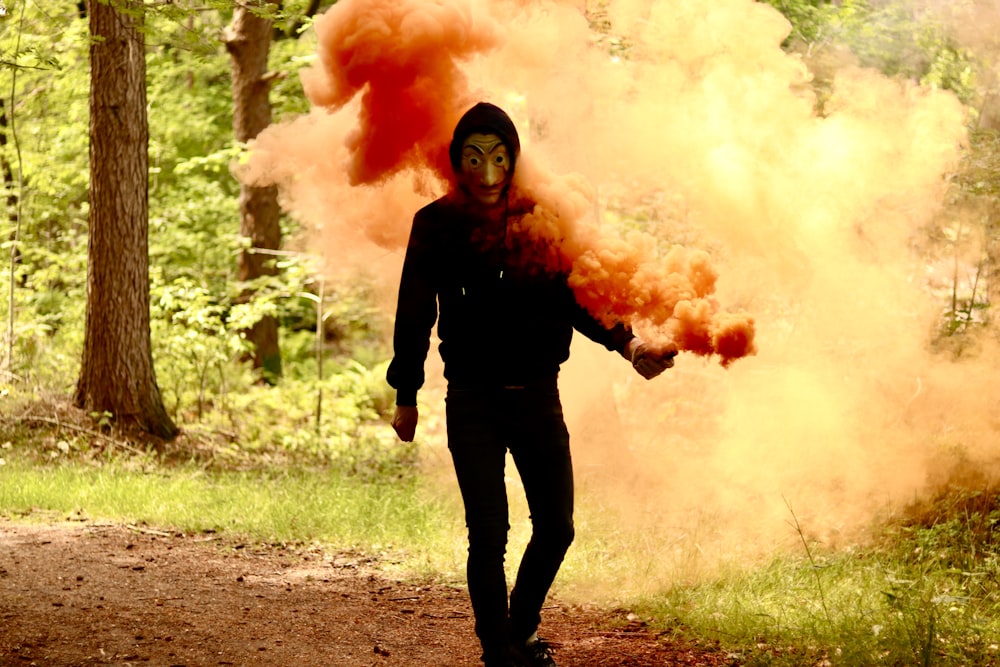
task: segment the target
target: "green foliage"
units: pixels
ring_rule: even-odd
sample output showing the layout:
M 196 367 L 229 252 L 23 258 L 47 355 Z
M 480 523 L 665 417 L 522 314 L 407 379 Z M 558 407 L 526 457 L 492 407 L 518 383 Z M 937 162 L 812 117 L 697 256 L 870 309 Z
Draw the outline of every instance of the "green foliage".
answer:
M 67 329 L 83 312 L 85 285 L 88 147 L 86 129 L 88 90 L 87 79 L 89 46 L 86 22 L 78 20 L 70 4 L 58 13 L 41 11 L 36 3 L 29 2 L 18 11 L 0 24 L 0 93 L 4 99 L 6 145 L 0 147 L 0 160 L 10 174 L 10 183 L 4 183 L 0 200 L 7 203 L 0 217 L 0 232 L 6 261 L 0 282 L 5 297 L 0 307 L 5 321 L 9 320 L 10 262 L 15 229 L 18 235 L 13 291 L 15 345 L 12 373 L 23 378 L 28 372 L 51 378 L 63 389 L 72 386 L 65 374 L 77 366 L 72 346 L 80 343 L 83 331 Z
M 158 380 L 169 411 L 180 424 L 213 444 L 223 439 L 221 459 L 243 462 L 245 452 L 326 462 L 361 474 L 367 465 L 377 472 L 398 471 L 411 463 L 415 454 L 404 447 L 387 454 L 382 417 L 389 400 L 383 379 L 374 370 L 385 357 L 383 323 L 375 311 L 371 286 L 363 279 L 327 286 L 322 311 L 324 378 L 320 382 L 316 344 L 318 285 L 311 258 L 293 253 L 274 258 L 281 274 L 245 286 L 236 281 L 237 256 L 247 241 L 239 237 L 238 185 L 229 168 L 244 148 L 233 141 L 230 62 L 220 38 L 232 15 L 231 3 L 213 2 L 195 12 L 187 3 L 165 3 L 146 8 L 147 86 L 150 139 L 150 277 L 153 350 Z M 18 35 L 10 21 L 1 24 L 3 92 L 17 68 L 17 85 L 6 105 L 17 132 L 0 154 L 17 171 L 14 148 L 20 147 L 25 188 L 1 193 L 19 196 L 23 213 L 14 288 L 15 377 L 44 391 L 71 392 L 79 363 L 86 299 L 89 162 L 88 152 L 89 28 L 70 4 L 59 15 L 39 2 L 28 2 L 22 34 Z M 291 378 L 287 387 L 270 391 L 257 385 L 245 361 L 247 344 L 242 331 L 265 314 L 279 318 Z M 278 40 L 271 50 L 276 118 L 308 109 L 295 73 L 316 51 L 311 37 Z M 283 20 L 299 20 L 305 5 L 288 2 Z M 8 239 L 14 228 L 10 217 L 0 215 L 0 238 Z M 294 241 L 297 231 L 292 221 L 284 220 L 285 238 Z M 250 286 L 257 292 L 249 303 L 237 298 Z M 11 286 L 6 271 L 0 277 L 5 295 Z M 9 305 L 2 299 L 0 311 L 6 321 Z M 365 366 L 347 361 L 355 355 Z
M 949 260 L 954 273 L 946 294 L 941 294 L 945 302 L 938 338 L 933 342 L 936 346 L 960 353 L 969 345 L 974 343 L 985 325 L 990 323 L 990 295 L 996 293 L 997 238 L 1000 231 L 1000 220 L 997 199 L 1000 194 L 1000 131 L 972 129 L 961 166 L 952 178 L 947 208 L 927 229 L 927 252 Z
M 956 197 L 973 199 L 978 198 L 995 199 L 1000 197 L 1000 131 L 988 129 L 976 129 L 970 133 L 968 148 L 964 156 L 964 163 L 961 170 L 956 173 L 952 183 L 958 188 L 954 193 Z
M 820 0 L 765 0 L 788 18 L 793 27 L 784 47 L 801 54 L 814 69 L 819 114 L 823 112 L 838 67 L 852 63 L 880 70 L 887 75 L 907 78 L 930 87 L 951 91 L 969 108 L 970 138 L 962 163 L 952 178 L 951 193 L 947 205 L 928 230 L 927 239 L 920 240 L 926 265 L 935 269 L 937 275 L 950 274 L 949 285 L 936 278 L 930 289 L 943 303 L 940 326 L 932 345 L 959 354 L 976 343 L 984 324 L 990 324 L 991 297 L 995 300 L 999 258 L 997 249 L 998 213 L 995 203 L 1000 187 L 1000 150 L 995 131 L 979 126 L 982 109 L 997 93 L 995 81 L 996 54 L 980 48 L 978 52 L 957 42 L 952 29 L 940 21 L 933 5 L 925 6 L 922 11 L 901 0 L 845 0 L 839 3 Z
M 977 97 L 977 69 L 981 66 L 973 53 L 958 46 L 932 15 L 918 15 L 909 3 L 893 0 L 846 0 L 834 3 L 823 0 L 763 0 L 777 9 L 791 22 L 792 29 L 784 44 L 785 48 L 808 54 L 812 60 L 825 51 L 840 48 L 846 49 L 856 58 L 859 65 L 877 69 L 889 76 L 900 76 L 954 92 L 966 104 Z M 822 94 L 826 81 L 822 75 L 815 81 Z
M 278 74 L 271 88 L 271 100 L 274 119 L 279 121 L 295 116 L 307 113 L 309 109 L 309 103 L 302 91 L 301 82 L 297 73 L 316 59 L 317 44 L 315 34 L 309 31 L 296 39 L 286 39 L 273 41 L 269 60 L 271 70 Z
M 204 415 L 212 396 L 225 396 L 229 387 L 238 382 L 239 369 L 231 361 L 246 350 L 246 344 L 239 331 L 229 325 L 226 318 L 228 305 L 220 302 L 213 293 L 189 280 L 178 279 L 168 285 L 158 284 L 151 290 L 151 326 L 158 379 L 165 404 L 175 420 L 182 419 L 181 410 L 195 410 L 194 418 L 199 419 Z
M 227 395 L 226 404 L 205 417 L 198 429 L 215 434 L 226 434 L 229 444 L 218 448 L 215 455 L 236 464 L 264 460 L 318 464 L 366 479 L 397 479 L 410 477 L 418 469 L 418 451 L 412 443 L 399 443 L 384 419 L 391 403 L 390 393 L 384 382 L 384 365 L 371 370 L 351 361 L 322 381 L 286 379 L 279 389 L 258 385 Z
M 788 47 L 797 42 L 812 44 L 826 40 L 828 27 L 835 24 L 839 9 L 839 5 L 823 0 L 763 0 L 768 4 L 772 6 L 788 19 L 792 26 L 792 31 L 786 39 L 784 46 Z

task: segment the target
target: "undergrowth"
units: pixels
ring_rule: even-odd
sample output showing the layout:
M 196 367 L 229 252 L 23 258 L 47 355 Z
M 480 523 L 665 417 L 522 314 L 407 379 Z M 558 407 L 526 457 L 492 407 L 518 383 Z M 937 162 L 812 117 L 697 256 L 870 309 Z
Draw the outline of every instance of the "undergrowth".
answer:
M 1000 665 L 1000 552 L 995 531 L 1000 520 L 1000 490 L 991 485 L 978 489 L 945 487 L 933 499 L 914 504 L 900 515 L 878 526 L 871 543 L 834 551 L 803 542 L 801 553 L 778 556 L 763 567 L 729 573 L 709 583 L 677 587 L 644 601 L 640 607 L 663 629 L 683 627 L 686 631 L 720 640 L 745 665 L 939 667 Z

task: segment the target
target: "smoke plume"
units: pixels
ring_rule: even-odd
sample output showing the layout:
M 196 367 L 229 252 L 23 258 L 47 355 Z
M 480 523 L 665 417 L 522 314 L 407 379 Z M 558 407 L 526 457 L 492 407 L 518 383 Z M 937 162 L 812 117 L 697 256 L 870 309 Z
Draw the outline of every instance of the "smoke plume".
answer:
M 393 288 L 414 211 L 450 186 L 445 149 L 456 120 L 477 100 L 490 100 L 510 112 L 523 138 L 515 185 L 539 203 L 518 231 L 558 240 L 577 296 L 595 315 L 628 320 L 645 336 L 674 340 L 684 351 L 674 369 L 647 384 L 620 361 L 578 343 L 563 375 L 564 396 L 581 481 L 613 496 L 623 526 L 666 537 L 657 578 L 701 572 L 707 565 L 798 539 L 788 528 L 790 510 L 810 534 L 832 542 L 926 491 L 943 461 L 966 460 L 996 467 L 996 395 L 990 388 L 992 352 L 957 362 L 929 353 L 927 342 L 941 307 L 925 288 L 927 270 L 912 253 L 913 238 L 941 209 L 965 134 L 966 111 L 952 95 L 849 65 L 837 70 L 820 114 L 808 65 L 780 48 L 791 27 L 776 10 L 751 0 L 341 0 L 316 21 L 318 57 L 301 75 L 313 111 L 262 132 L 239 175 L 246 183 L 279 184 L 284 207 L 313 230 L 316 248 L 341 264 L 376 250 L 394 259 L 387 281 Z
M 502 43 L 500 22 L 474 2 L 340 2 L 314 23 L 319 42 L 318 61 L 301 75 L 304 91 L 315 109 L 335 113 L 358 98 L 353 125 L 341 142 L 346 154 L 343 165 L 349 186 L 379 185 L 405 170 L 447 184 L 451 176 L 446 149 L 456 120 L 476 97 L 460 65 L 500 50 Z M 648 336 L 667 339 L 683 350 L 707 356 L 718 355 L 723 366 L 754 351 L 754 321 L 749 315 L 724 312 L 713 297 L 715 274 L 705 252 L 689 257 L 683 247 L 672 248 L 664 263 L 638 243 L 621 243 L 584 219 L 593 211 L 591 203 L 581 209 L 575 204 L 592 199 L 575 190 L 576 181 L 551 174 L 537 164 L 521 167 L 516 187 L 538 204 L 513 231 L 546 240 L 561 249 L 555 265 L 570 267 L 570 284 L 582 305 L 607 322 L 618 320 L 645 328 Z M 377 222 L 367 231 L 368 238 L 394 249 L 404 234 L 385 232 Z M 275 182 L 283 186 L 295 172 L 263 178 L 248 170 L 243 177 L 258 183 Z M 285 133 L 275 131 L 257 141 L 257 156 L 262 156 L 275 137 Z M 576 11 L 576 23 L 586 29 L 582 14 Z M 322 188 L 321 182 L 304 186 L 300 181 L 294 187 Z

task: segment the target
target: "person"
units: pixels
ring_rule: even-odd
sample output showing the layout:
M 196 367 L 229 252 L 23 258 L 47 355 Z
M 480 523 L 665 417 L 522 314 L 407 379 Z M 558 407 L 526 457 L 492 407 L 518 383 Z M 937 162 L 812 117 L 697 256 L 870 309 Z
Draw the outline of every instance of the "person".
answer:
M 648 380 L 673 365 L 675 347 L 658 348 L 639 339 L 624 323 L 606 327 L 575 302 L 565 271 L 544 266 L 545 249 L 517 232 L 514 222 L 531 210 L 533 203 L 512 192 L 511 183 L 520 151 L 519 135 L 509 116 L 497 106 L 481 101 L 466 112 L 456 125 L 448 152 L 455 179 L 448 193 L 419 210 L 414 217 L 400 279 L 391 359 L 386 378 L 397 394 L 392 426 L 402 441 L 413 441 L 418 423 L 417 394 L 425 381 L 424 366 L 435 321 L 447 385 L 445 403 L 447 440 L 463 502 L 468 533 L 467 583 L 485 667 L 539 667 L 556 665 L 549 645 L 537 637 L 541 608 L 574 536 L 573 512 L 574 486 L 568 433 L 556 384 L 560 365 L 568 359 L 573 330 L 624 356 Z M 504 565 L 509 525 L 504 469 L 508 449 L 520 476 L 530 513 L 532 533 L 518 569 L 509 600 Z

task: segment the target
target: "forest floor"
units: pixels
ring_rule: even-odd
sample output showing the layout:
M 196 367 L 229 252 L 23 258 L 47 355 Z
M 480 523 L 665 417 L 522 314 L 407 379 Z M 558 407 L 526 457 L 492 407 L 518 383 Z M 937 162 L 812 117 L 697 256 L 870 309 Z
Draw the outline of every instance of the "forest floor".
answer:
M 471 612 L 464 588 L 439 584 L 400 581 L 386 575 L 377 562 L 358 554 L 326 553 L 316 548 L 243 544 L 218 535 L 191 535 L 117 524 L 64 521 L 43 524 L 0 518 L 0 666 L 54 667 L 101 665 L 212 666 L 220 665 L 323 666 L 473 667 L 480 665 Z M 552 598 L 543 611 L 542 636 L 554 644 L 559 666 L 604 667 L 718 666 L 739 664 L 739 658 L 708 642 L 676 638 L 676 633 L 656 633 L 629 612 L 563 604 Z

